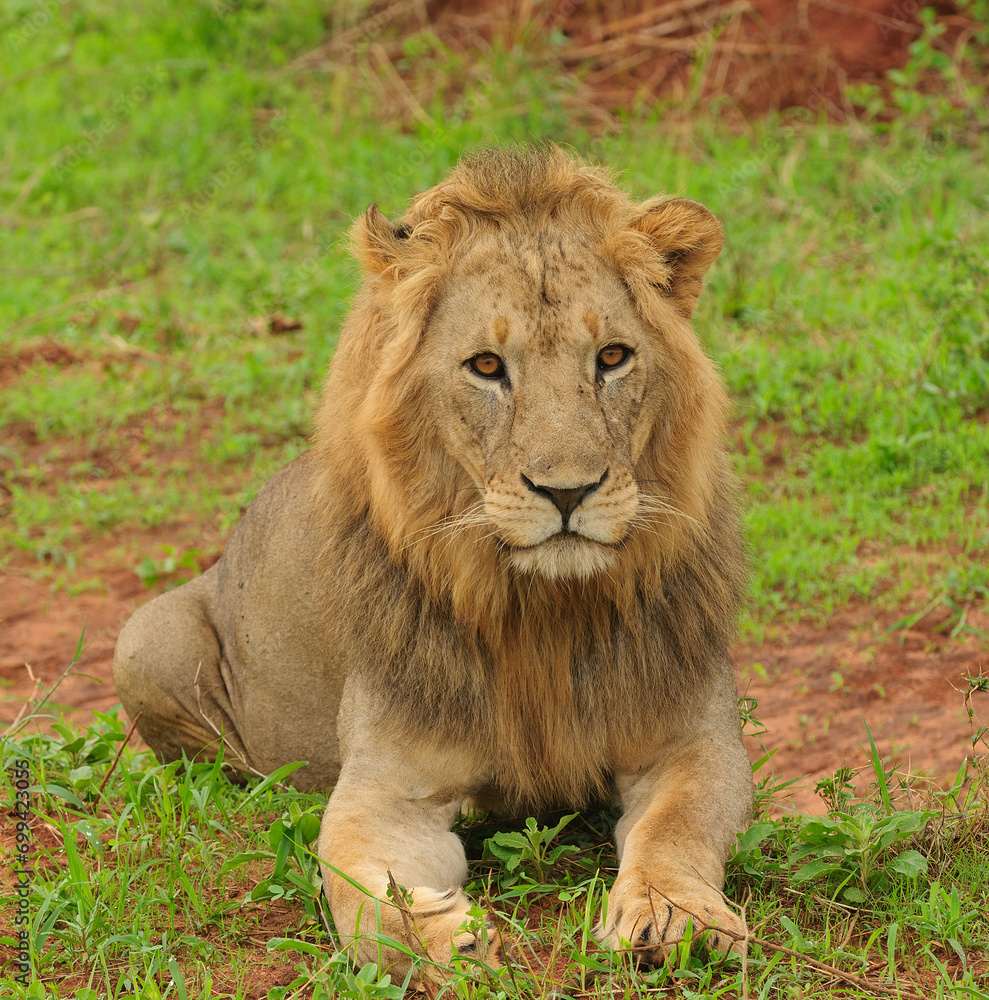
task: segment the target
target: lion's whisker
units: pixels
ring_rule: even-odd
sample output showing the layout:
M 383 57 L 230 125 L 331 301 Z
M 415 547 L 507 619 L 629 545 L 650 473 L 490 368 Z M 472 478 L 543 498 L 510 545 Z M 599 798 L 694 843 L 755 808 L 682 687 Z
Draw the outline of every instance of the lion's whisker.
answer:
M 475 545 L 494 537 L 498 537 L 498 533 L 497 528 L 491 531 L 474 539 Z
M 702 524 L 695 518 L 679 509 L 655 494 L 643 494 L 639 493 L 638 499 L 641 506 L 654 510 L 658 510 L 675 515 L 698 526 Z
M 426 541 L 439 535 L 450 533 L 452 537 L 474 525 L 486 524 L 488 520 L 483 514 L 483 503 L 479 502 L 466 508 L 462 513 L 448 515 L 433 524 L 430 524 L 407 535 L 401 551 L 412 545 Z
M 411 546 L 429 541 L 438 538 L 447 537 L 444 541 L 449 541 L 468 530 L 472 526 L 484 524 L 485 520 L 478 520 L 444 525 L 416 535 L 408 540 L 402 547 L 402 551 Z
M 668 531 L 657 530 L 660 528 L 669 529 L 674 527 L 673 522 L 659 518 L 655 513 L 648 516 L 638 515 L 632 520 L 631 524 L 637 530 L 657 537 L 664 538 L 668 538 Z

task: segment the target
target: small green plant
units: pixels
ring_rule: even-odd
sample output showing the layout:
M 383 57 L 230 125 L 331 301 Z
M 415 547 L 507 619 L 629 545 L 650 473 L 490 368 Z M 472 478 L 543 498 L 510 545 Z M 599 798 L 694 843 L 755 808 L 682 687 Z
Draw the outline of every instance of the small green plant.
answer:
M 295 951 L 309 956 L 313 963 L 314 969 L 303 963 L 296 967 L 300 975 L 287 986 L 274 987 L 267 992 L 267 1000 L 288 1000 L 299 996 L 300 988 L 312 988 L 312 1000 L 331 1000 L 336 997 L 351 1000 L 402 1000 L 408 989 L 408 978 L 404 984 L 393 984 L 389 974 L 380 975 L 377 964 L 369 963 L 355 972 L 347 955 L 341 952 L 335 953 L 327 961 L 324 952 L 315 944 L 293 938 L 273 938 L 266 943 L 269 951 Z
M 868 756 L 875 779 L 872 799 L 853 803 L 853 771 L 845 766 L 831 778 L 818 783 L 817 789 L 829 803 L 832 812 L 826 817 L 809 820 L 798 829 L 790 856 L 791 863 L 805 862 L 792 877 L 797 884 L 822 878 L 834 894 L 853 904 L 860 904 L 872 897 L 888 891 L 895 881 L 915 881 L 927 872 L 927 860 L 919 851 L 905 846 L 919 835 L 934 814 L 934 810 L 895 810 L 889 783 L 893 772 L 888 772 L 867 724 Z
M 858 904 L 889 890 L 892 883 L 898 879 L 914 880 L 927 872 L 927 862 L 923 855 L 912 849 L 897 850 L 923 830 L 932 814 L 924 811 L 900 811 L 881 817 L 870 804 L 859 803 L 846 812 L 810 820 L 799 829 L 791 856 L 792 864 L 804 862 L 791 879 L 796 885 L 821 878 L 848 903 Z
M 918 851 L 906 846 L 921 833 L 934 813 L 930 810 L 894 810 L 889 784 L 891 773 L 886 770 L 871 733 L 866 726 L 870 745 L 869 754 L 875 778 L 875 801 L 855 801 L 854 771 L 847 767 L 840 768 L 832 777 L 818 782 L 816 789 L 829 805 L 829 815 L 804 822 L 796 831 L 790 854 L 791 864 L 802 864 L 791 878 L 796 885 L 819 879 L 825 882 L 834 896 L 840 895 L 847 903 L 860 904 L 877 895 L 888 891 L 895 881 L 914 881 L 927 872 L 927 859 Z
M 936 20 L 937 12 L 932 7 L 925 7 L 919 13 L 923 28 L 921 37 L 910 44 L 909 49 L 910 59 L 902 69 L 892 69 L 888 71 L 888 77 L 895 86 L 893 94 L 894 100 L 901 109 L 908 113 L 920 106 L 917 102 L 924 101 L 926 96 L 919 92 L 918 84 L 922 75 L 927 71 L 934 69 L 944 76 L 952 70 L 951 60 L 947 55 L 936 48 L 934 43 L 946 30 L 945 26 Z
M 984 639 L 988 637 L 985 630 L 977 628 L 968 621 L 969 613 L 973 606 L 984 606 L 989 600 L 989 566 L 977 561 L 957 565 L 948 569 L 933 597 L 917 611 L 897 621 L 889 627 L 888 632 L 902 630 L 901 642 L 907 632 L 926 616 L 942 608 L 947 610 L 948 616 L 936 625 L 932 631 L 946 633 L 952 640 L 965 633 Z
M 150 588 L 156 585 L 159 581 L 171 578 L 182 571 L 189 571 L 198 572 L 197 558 L 202 553 L 197 549 L 190 549 L 180 553 L 174 546 L 165 544 L 162 548 L 165 556 L 157 562 L 150 557 L 144 557 L 135 568 L 135 572 L 142 581 L 146 587 Z M 175 580 L 173 586 L 183 581 Z
M 61 736 L 65 742 L 60 749 L 69 759 L 71 765 L 65 773 L 65 787 L 57 785 L 47 785 L 46 790 L 49 795 L 58 795 L 65 800 L 79 804 L 96 799 L 107 771 L 127 735 L 118 729 L 90 729 L 83 735 L 60 722 L 51 723 L 51 728 Z
M 731 862 L 747 874 L 753 876 L 761 876 L 765 869 L 765 859 L 762 846 L 777 830 L 776 824 L 772 822 L 753 823 L 747 830 L 740 834 Z
M 355 973 L 346 964 L 338 963 L 336 979 L 329 984 L 331 989 L 319 992 L 329 1000 L 333 997 L 341 997 L 350 1000 L 398 1000 L 405 996 L 406 990 L 403 985 L 392 984 L 390 975 L 379 976 L 377 964 L 368 963 Z
M 563 817 L 554 827 L 539 827 L 537 821 L 531 817 L 527 818 L 524 829 L 520 831 L 499 832 L 484 841 L 484 857 L 501 861 L 509 874 L 516 872 L 524 865 L 530 868 L 537 882 L 544 883 L 549 871 L 556 862 L 578 850 L 576 846 L 563 844 L 550 849 L 550 845 L 566 825 L 576 818 L 577 814 L 572 814 Z
M 981 45 L 989 45 L 989 0 L 958 0 L 958 7 L 972 19 L 975 24 L 973 32 L 973 39 Z
M 983 743 L 983 751 L 989 750 L 989 725 L 979 725 L 972 704 L 972 696 L 977 693 L 989 693 L 989 677 L 980 670 L 979 675 L 967 675 L 965 679 L 967 683 L 967 687 L 964 692 L 964 706 L 967 718 L 972 733 L 971 744 L 974 748 Z
M 975 71 L 968 76 L 979 77 L 985 60 L 983 49 L 989 39 L 989 4 L 984 0 L 962 0 L 962 5 L 975 23 L 968 45 L 950 55 L 936 43 L 946 30 L 946 25 L 940 22 L 935 7 L 925 7 L 919 11 L 922 28 L 921 36 L 908 46 L 909 58 L 904 67 L 891 69 L 886 73 L 890 85 L 888 100 L 879 86 L 867 83 L 849 86 L 845 91 L 852 104 L 861 109 L 867 121 L 882 114 L 902 116 L 904 120 L 915 122 L 924 118 L 939 128 L 948 123 L 962 123 L 966 111 L 984 120 L 985 86 L 978 83 L 972 84 L 966 77 L 963 66 Z M 928 86 L 932 77 L 940 80 L 940 86 Z
M 272 872 L 253 887 L 243 899 L 244 904 L 278 899 L 302 901 L 309 921 L 316 922 L 321 918 L 318 909 L 322 883 L 316 858 L 310 847 L 318 836 L 322 811 L 324 807 L 322 803 L 305 808 L 297 801 L 293 801 L 283 815 L 272 822 L 267 833 L 267 840 L 270 850 L 241 851 L 223 866 L 223 872 L 233 871 L 253 861 L 262 859 L 274 862 Z
M 856 794 L 854 782 L 855 770 L 844 765 L 831 776 L 820 780 L 815 784 L 815 792 L 821 796 L 827 804 L 830 812 L 839 813 L 846 811 Z
M 971 919 L 977 915 L 977 911 L 964 908 L 957 887 L 953 886 L 949 892 L 937 880 L 931 883 L 928 896 L 917 901 L 915 914 L 912 919 L 917 929 L 952 948 L 959 955 L 963 954 L 962 942 L 966 939 Z

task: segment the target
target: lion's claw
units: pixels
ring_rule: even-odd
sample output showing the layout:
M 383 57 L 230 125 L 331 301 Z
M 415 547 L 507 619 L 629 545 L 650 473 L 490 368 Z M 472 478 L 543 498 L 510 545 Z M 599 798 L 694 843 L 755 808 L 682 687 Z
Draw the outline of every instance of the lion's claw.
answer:
M 637 888 L 617 883 L 610 899 L 614 908 L 607 927 L 598 929 L 598 938 L 616 950 L 629 950 L 639 965 L 657 965 L 662 963 L 672 948 L 685 938 L 688 922 L 693 924 L 692 936 L 696 940 L 702 937 L 705 948 L 720 952 L 740 952 L 746 929 L 743 921 L 707 885 L 693 886 L 667 895 L 648 886 Z
M 483 928 L 476 932 L 468 932 L 453 939 L 453 948 L 456 955 L 463 958 L 478 959 L 491 968 L 499 968 L 503 965 L 504 957 L 503 949 L 495 928 L 491 922 L 486 922 Z

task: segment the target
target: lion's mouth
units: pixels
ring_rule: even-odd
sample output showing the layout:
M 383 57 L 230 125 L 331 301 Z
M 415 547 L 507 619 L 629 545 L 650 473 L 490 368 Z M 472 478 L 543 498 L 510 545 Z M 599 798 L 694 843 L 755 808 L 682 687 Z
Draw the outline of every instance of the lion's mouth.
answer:
M 572 547 L 579 545 L 584 546 L 593 546 L 605 549 L 614 549 L 618 547 L 617 543 L 605 543 L 589 537 L 581 533 L 567 529 L 559 531 L 537 542 L 527 545 L 517 545 L 502 541 L 502 546 L 508 551 L 521 553 L 531 551 L 549 546 Z
M 536 544 L 525 546 L 506 546 L 510 561 L 515 570 L 526 575 L 539 575 L 551 580 L 586 579 L 607 571 L 613 567 L 618 556 L 617 545 L 598 542 L 577 532 L 559 531 Z

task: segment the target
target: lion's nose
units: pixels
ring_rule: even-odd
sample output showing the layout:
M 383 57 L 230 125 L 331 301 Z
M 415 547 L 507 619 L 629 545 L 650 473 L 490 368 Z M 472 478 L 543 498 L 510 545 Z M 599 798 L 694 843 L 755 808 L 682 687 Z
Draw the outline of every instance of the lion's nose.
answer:
M 567 530 L 570 516 L 585 497 L 599 487 L 605 480 L 608 473 L 607 468 L 598 481 L 570 488 L 561 488 L 535 484 L 523 473 L 522 479 L 528 489 L 551 500 L 561 514 L 563 531 Z

